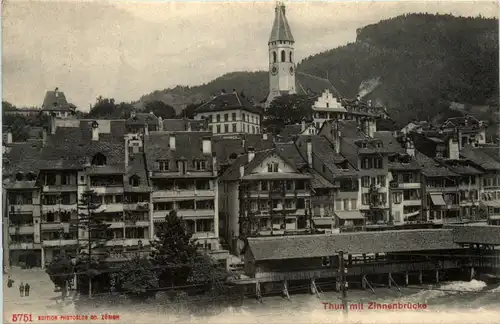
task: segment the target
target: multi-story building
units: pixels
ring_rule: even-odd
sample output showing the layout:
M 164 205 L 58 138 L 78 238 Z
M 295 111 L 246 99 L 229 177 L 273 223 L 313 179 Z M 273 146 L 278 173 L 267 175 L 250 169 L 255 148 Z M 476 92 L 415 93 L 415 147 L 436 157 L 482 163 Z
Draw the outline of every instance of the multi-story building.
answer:
M 46 115 L 64 119 L 69 118 L 74 118 L 76 113 L 76 108 L 73 104 L 68 103 L 64 93 L 63 93 L 57 88 L 53 91 L 47 91 L 42 105 L 41 112 Z
M 220 178 L 220 203 L 221 209 L 226 211 L 224 222 L 226 230 L 225 237 L 232 250 L 237 252 L 238 239 L 258 235 L 280 235 L 293 233 L 308 232 L 311 228 L 310 216 L 311 200 L 311 176 L 300 172 L 294 165 L 281 155 L 281 151 L 274 148 L 257 152 L 248 147 L 248 153 L 238 157 L 224 173 Z
M 249 99 L 243 97 L 234 90 L 232 93 L 227 93 L 223 90 L 221 93 L 199 107 L 195 111 L 195 120 L 207 120 L 208 126 L 208 130 L 214 134 L 236 134 L 240 133 L 257 134 L 261 132 L 261 119 L 262 113 L 260 108 L 255 107 Z
M 195 239 L 209 251 L 219 251 L 218 200 L 216 157 L 212 149 L 211 133 L 205 132 L 181 131 L 183 132 L 152 132 L 145 136 L 144 142 L 146 161 L 146 169 L 151 183 L 152 189 L 153 222 L 161 222 L 170 211 L 175 210 L 179 216 L 185 220 Z

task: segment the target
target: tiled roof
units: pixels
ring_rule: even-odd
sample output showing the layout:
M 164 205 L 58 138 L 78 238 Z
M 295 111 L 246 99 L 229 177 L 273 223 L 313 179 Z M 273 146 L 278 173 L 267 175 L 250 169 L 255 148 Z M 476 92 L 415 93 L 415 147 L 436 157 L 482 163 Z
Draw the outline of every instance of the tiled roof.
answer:
M 483 172 L 476 168 L 467 161 L 465 160 L 437 160 L 444 164 L 452 171 L 458 174 L 465 175 L 479 175 L 483 173 Z
M 236 134 L 238 135 L 218 136 L 213 136 L 213 140 L 214 150 L 217 156 L 217 160 L 219 164 L 226 164 L 230 162 L 232 156 L 238 156 L 247 152 L 247 148 L 251 147 L 256 151 L 266 150 L 272 148 L 274 144 L 270 135 L 265 139 L 263 134 Z
M 391 153 L 403 153 L 406 151 L 393 135 L 392 132 L 388 131 L 378 131 L 374 133 L 374 138 L 379 140 L 382 141 L 384 152 Z
M 323 176 L 313 169 L 311 169 L 306 172 L 311 176 L 311 185 L 313 189 L 317 189 L 334 188 L 334 185 L 329 181 L 323 177 Z
M 130 117 L 130 118 L 126 120 L 126 125 L 138 125 L 143 126 L 147 124 L 150 125 L 154 125 L 158 126 L 159 122 L 158 117 L 156 116 L 152 113 L 134 113 L 136 114 Z
M 6 178 L 19 172 L 31 172 L 38 173 L 40 164 L 40 159 L 42 151 L 42 142 L 28 142 L 26 143 L 14 143 L 9 145 L 10 148 L 8 152 L 4 153 L 3 160 L 3 178 Z
M 240 166 L 244 166 L 245 170 L 245 175 L 252 171 L 267 157 L 274 152 L 276 152 L 273 148 L 268 150 L 260 151 L 256 152 L 254 157 L 249 164 L 248 159 L 248 154 L 240 155 L 223 174 L 220 179 L 224 181 L 232 181 L 236 180 L 240 178 Z
M 301 169 L 306 166 L 307 166 L 307 162 L 306 158 L 302 155 L 294 143 L 275 143 L 275 147 L 279 155 L 290 164 L 295 166 L 297 169 Z
M 161 160 L 167 160 L 171 161 L 170 166 L 170 171 L 178 171 L 176 160 L 187 159 L 187 171 L 194 171 L 193 160 L 198 159 L 206 161 L 208 170 L 212 169 L 212 155 L 207 155 L 203 153 L 203 138 L 211 138 L 212 133 L 208 132 L 153 132 L 145 136 L 144 143 L 144 151 L 146 155 L 146 161 L 148 170 L 153 171 L 157 168 L 155 168 L 156 161 Z M 169 146 L 171 136 L 175 136 L 175 150 L 171 150 Z
M 374 232 L 363 232 L 344 234 L 322 235 L 303 235 L 283 237 L 248 238 L 250 251 L 256 261 L 323 257 L 330 256 L 338 251 L 353 254 L 414 251 L 456 249 L 461 247 L 454 243 L 451 230 L 435 229 L 429 230 L 405 230 Z
M 299 135 L 302 133 L 302 124 L 295 124 L 293 125 L 286 125 L 280 133 L 279 136 L 284 142 L 292 141 Z M 305 128 L 306 131 L 310 126 L 315 127 L 314 123 L 306 123 Z
M 42 105 L 42 110 L 57 111 L 73 111 L 73 110 L 70 106 L 67 101 L 64 93 L 60 91 L 47 91 Z
M 316 76 L 300 72 L 296 72 L 296 88 L 298 94 L 307 95 L 311 95 L 320 96 L 325 90 L 329 90 L 334 96 L 339 96 L 340 98 L 340 93 L 338 91 L 328 79 L 323 78 Z
M 496 245 L 500 245 L 500 226 L 482 225 L 484 226 L 472 225 L 457 225 L 453 226 L 448 226 L 452 228 L 453 237 L 455 242 L 467 244 L 468 243 L 485 244 Z
M 448 168 L 444 166 L 440 163 L 433 159 L 428 157 L 419 151 L 415 151 L 415 158 L 417 162 L 422 168 L 422 174 L 427 177 L 456 177 L 460 175 L 452 171 Z
M 187 131 L 190 126 L 191 131 L 203 131 L 207 130 L 207 121 L 203 120 L 183 119 L 164 119 L 163 122 L 163 131 Z
M 43 137 L 43 127 L 31 127 L 28 133 L 29 139 L 36 139 L 36 140 L 44 138 Z
M 124 133 L 122 127 L 124 123 L 116 123 L 110 122 L 106 125 L 109 126 L 108 133 L 99 133 L 99 141 L 92 141 L 91 121 L 81 121 L 80 127 L 61 127 L 57 129 L 55 134 L 48 136 L 47 143 L 42 152 L 41 163 L 41 168 L 46 169 L 80 169 L 90 164 L 92 159 L 95 154 L 100 153 L 106 157 L 106 165 L 112 167 L 124 170 L 125 142 L 123 137 Z
M 466 146 L 460 151 L 460 155 L 481 167 L 486 170 L 500 170 L 500 162 L 498 158 L 496 159 L 489 154 L 489 148 Z M 498 148 L 493 149 L 498 153 Z
M 421 170 L 422 166 L 413 158 L 412 158 L 405 162 L 400 161 L 388 162 L 388 169 L 392 171 L 416 170 Z
M 269 40 L 269 43 L 277 41 L 284 41 L 295 42 L 289 25 L 286 16 L 285 11 L 285 6 L 282 4 L 277 4 L 275 11 L 275 18 Z
M 195 110 L 195 113 L 214 112 L 233 110 L 240 109 L 256 114 L 262 115 L 262 110 L 254 105 L 246 98 L 242 98 L 238 93 L 234 92 L 232 93 L 224 93 L 216 96 L 211 100 L 203 104 Z

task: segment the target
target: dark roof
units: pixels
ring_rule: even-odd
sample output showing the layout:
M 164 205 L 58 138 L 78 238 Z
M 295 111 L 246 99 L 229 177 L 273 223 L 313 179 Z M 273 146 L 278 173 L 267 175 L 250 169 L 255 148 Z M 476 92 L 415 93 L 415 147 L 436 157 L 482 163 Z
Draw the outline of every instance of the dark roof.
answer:
M 127 176 L 129 179 L 134 176 L 138 176 L 140 179 L 140 187 L 149 187 L 149 180 L 146 171 L 146 163 L 145 158 L 143 153 L 129 154 L 129 160 L 127 168 Z M 130 186 L 128 182 L 125 185 L 125 190 L 134 190 L 134 188 Z
M 397 139 L 393 136 L 392 132 L 388 131 L 378 131 L 374 133 L 374 138 L 379 140 L 382 142 L 383 146 L 385 152 L 390 153 L 403 153 L 406 151 L 405 150 Z
M 280 133 L 279 136 L 284 142 L 292 141 L 299 135 L 303 132 L 302 129 L 302 124 L 296 124 L 292 125 L 286 125 Z M 306 131 L 311 126 L 315 127 L 314 123 L 306 123 L 305 128 Z
M 345 234 L 323 235 L 304 235 L 276 237 L 254 238 L 248 238 L 249 248 L 252 255 L 256 261 L 265 260 L 270 260 L 291 259 L 325 257 L 330 256 L 338 251 L 353 254 L 416 251 L 450 249 L 460 248 L 459 244 L 454 244 L 451 230 L 435 229 L 429 230 L 405 230 L 374 232 L 362 232 Z
M 22 143 L 13 143 L 9 145 L 9 150 L 3 155 L 3 178 L 6 178 L 19 172 L 31 172 L 38 173 L 40 164 L 40 159 L 42 151 L 42 142 L 24 142 Z
M 335 96 L 339 96 L 340 98 L 340 93 L 338 91 L 328 79 L 323 78 L 305 73 L 297 72 L 296 75 L 296 89 L 298 94 L 307 95 L 311 95 L 320 96 L 326 89 Z
M 230 155 L 237 156 L 246 153 L 248 148 L 250 147 L 257 151 L 269 149 L 273 147 L 273 141 L 271 137 L 266 134 L 239 134 L 235 135 L 213 135 L 213 146 L 217 156 L 217 160 L 219 164 L 226 164 L 231 162 Z
M 275 10 L 275 18 L 269 40 L 269 43 L 277 41 L 285 41 L 294 42 L 294 39 L 292 35 L 291 30 L 286 17 L 285 11 L 285 6 L 282 4 L 277 4 Z
M 305 157 L 301 153 L 296 146 L 295 143 L 275 143 L 275 147 L 280 156 L 290 164 L 294 166 L 298 169 L 302 169 L 303 167 L 307 166 L 307 161 Z
M 150 125 L 154 125 L 158 126 L 159 125 L 159 121 L 158 117 L 151 112 L 152 113 L 136 113 L 128 119 L 125 121 L 126 125 L 138 125 L 143 126 L 147 124 Z
M 415 151 L 415 158 L 417 162 L 422 168 L 422 174 L 427 177 L 455 177 L 459 175 L 437 161 L 429 157 L 418 151 Z
M 36 140 L 44 138 L 43 137 L 43 127 L 31 127 L 28 133 L 29 139 L 36 139 Z
M 170 131 L 168 132 L 177 131 L 187 131 L 190 127 L 191 131 L 203 131 L 207 130 L 207 122 L 204 120 L 182 119 L 164 119 L 163 122 L 163 131 Z
M 453 226 L 449 225 L 452 229 L 453 237 L 455 242 L 467 244 L 468 243 L 484 244 L 495 245 L 500 245 L 500 226 L 478 225 L 457 225 Z
M 203 153 L 203 139 L 207 138 L 211 140 L 212 133 L 208 132 L 153 132 L 145 136 L 144 143 L 144 151 L 146 155 L 147 168 L 151 171 L 157 170 L 156 165 L 156 161 L 161 160 L 168 160 L 174 162 L 170 164 L 170 171 L 178 171 L 176 160 L 186 159 L 188 161 L 187 166 L 187 171 L 195 171 L 193 160 L 198 159 L 206 160 L 208 170 L 212 169 L 212 155 L 207 155 Z M 171 136 L 175 136 L 176 145 L 175 150 L 170 149 L 169 145 Z
M 234 92 L 232 93 L 223 93 L 214 97 L 213 99 L 203 104 L 195 110 L 195 113 L 214 112 L 233 110 L 240 109 L 256 114 L 262 115 L 262 110 L 256 106 L 246 98 L 242 98 L 238 93 Z
M 452 171 L 458 174 L 465 175 L 479 175 L 483 173 L 482 171 L 476 168 L 469 162 L 465 160 L 448 160 L 440 159 L 437 161 L 439 161 L 444 164 Z
M 124 125 L 122 121 L 101 121 L 99 136 L 99 140 L 92 142 L 92 121 L 88 120 L 80 120 L 80 127 L 60 127 L 56 129 L 56 134 L 48 136 L 46 145 L 43 150 L 40 165 L 40 169 L 81 169 L 89 165 L 94 155 L 101 152 L 106 158 L 106 166 L 121 172 L 125 172 L 125 165 L 124 160 L 125 156 Z
M 460 151 L 460 155 L 465 158 L 478 165 L 486 170 L 500 170 L 500 162 L 498 157 L 496 158 L 490 155 L 492 150 L 489 148 L 466 146 Z M 498 148 L 494 148 L 494 151 L 498 153 Z
M 69 105 L 67 101 L 64 93 L 60 91 L 47 91 L 42 105 L 42 110 L 55 111 L 73 111 L 72 107 Z

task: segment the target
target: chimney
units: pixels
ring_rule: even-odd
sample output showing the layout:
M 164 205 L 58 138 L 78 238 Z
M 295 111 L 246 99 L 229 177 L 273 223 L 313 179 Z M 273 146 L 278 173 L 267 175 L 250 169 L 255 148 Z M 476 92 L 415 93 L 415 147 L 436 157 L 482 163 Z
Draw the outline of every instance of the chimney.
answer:
M 406 153 L 412 157 L 416 156 L 415 155 L 415 152 L 414 145 L 411 139 L 408 139 L 406 142 Z
M 245 174 L 245 167 L 246 166 L 242 165 L 239 167 L 240 171 L 240 177 L 243 177 Z
M 211 154 L 212 152 L 212 146 L 211 137 L 207 136 L 202 139 L 202 148 L 203 154 Z
M 218 169 L 216 156 L 216 152 L 212 152 L 212 167 L 213 175 L 216 176 L 217 176 L 218 172 Z
M 249 163 L 254 159 L 255 155 L 255 151 L 253 147 L 248 147 L 248 163 Z
M 237 94 L 236 89 L 233 89 L 233 94 Z
M 246 142 L 245 138 L 243 135 L 241 139 L 242 139 L 242 147 L 245 151 Z
M 144 135 L 149 135 L 149 128 L 147 123 L 145 123 L 144 126 Z
M 313 162 L 312 147 L 312 143 L 310 138 L 308 138 L 307 141 L 307 162 L 309 167 L 312 168 L 313 166 Z
M 129 141 L 128 136 L 125 135 L 124 137 L 125 143 L 125 153 L 124 151 L 125 157 L 125 165 L 126 169 L 128 167 L 129 159 Z
M 99 126 L 97 122 L 95 121 L 93 121 L 92 124 L 92 141 L 98 141 L 99 139 Z
M 45 129 L 43 129 L 42 134 L 42 146 L 44 147 L 46 145 L 47 139 L 47 130 Z
M 158 129 L 159 131 L 163 131 L 163 120 L 161 116 L 159 117 L 158 118 Z
M 56 117 L 55 113 L 51 113 L 50 116 L 50 132 L 53 136 L 56 132 L 56 127 L 57 129 L 56 122 Z
M 339 154 L 340 154 L 340 145 L 341 131 L 338 129 L 337 129 L 335 138 L 334 139 L 334 148 L 336 153 Z
M 450 138 L 448 144 L 448 155 L 449 159 L 451 159 L 455 160 L 459 159 L 459 147 L 458 142 L 454 141 L 454 139 L 452 138 Z
M 190 132 L 192 131 L 191 124 L 191 122 L 187 120 L 186 123 L 187 131 Z
M 7 144 L 12 144 L 12 139 L 13 141 L 12 137 L 12 133 L 10 129 L 7 133 L 7 140 L 6 138 Z
M 170 134 L 169 139 L 169 146 L 171 150 L 175 150 L 176 148 L 176 141 L 175 134 Z
M 58 87 L 56 87 L 54 91 L 54 94 L 56 98 L 60 95 L 59 94 Z
M 268 134 L 267 133 L 263 133 L 262 135 L 262 139 L 264 140 L 268 140 Z
M 306 127 L 306 123 L 305 119 L 302 119 L 301 124 L 301 133 L 303 133 L 305 131 Z

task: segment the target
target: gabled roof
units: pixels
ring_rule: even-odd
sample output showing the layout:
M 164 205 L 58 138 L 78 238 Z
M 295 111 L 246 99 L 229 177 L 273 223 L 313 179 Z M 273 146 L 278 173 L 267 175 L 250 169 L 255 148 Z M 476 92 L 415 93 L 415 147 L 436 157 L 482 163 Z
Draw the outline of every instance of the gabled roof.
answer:
M 465 175 L 479 175 L 483 173 L 483 172 L 473 166 L 469 161 L 463 160 L 450 160 L 440 159 L 439 161 L 452 171 L 458 174 Z
M 440 163 L 433 159 L 416 150 L 415 151 L 415 158 L 417 162 L 422 168 L 422 174 L 427 177 L 455 177 L 459 176 L 459 175 Z
M 188 119 L 182 118 L 184 119 L 163 119 L 163 131 L 170 131 L 168 132 L 177 131 L 187 131 L 190 127 L 191 131 L 203 131 L 207 130 L 207 122 L 204 120 L 200 120 Z
M 203 139 L 207 139 L 211 140 L 212 132 L 153 132 L 144 136 L 144 150 L 146 157 L 147 169 L 150 171 L 157 171 L 156 161 L 161 160 L 167 160 L 171 161 L 170 166 L 170 171 L 178 171 L 177 160 L 187 160 L 187 171 L 196 171 L 192 160 L 206 160 L 207 170 L 212 170 L 212 155 L 203 154 Z M 175 137 L 175 148 L 173 151 L 169 145 L 171 136 Z
M 13 143 L 9 145 L 10 149 L 3 156 L 3 179 L 7 178 L 19 172 L 31 172 L 38 173 L 40 165 L 40 161 L 42 150 L 42 142 L 24 142 L 22 143 Z
M 236 135 L 215 135 L 212 137 L 214 150 L 217 155 L 217 160 L 219 164 L 228 164 L 232 160 L 231 156 L 236 157 L 247 152 L 248 148 L 252 148 L 256 151 L 266 150 L 272 148 L 274 144 L 271 136 L 267 136 L 266 134 L 238 134 Z
M 296 75 L 296 89 L 298 94 L 320 96 L 326 89 L 335 96 L 341 96 L 337 89 L 333 85 L 328 79 L 323 78 L 305 73 L 297 72 Z
M 42 105 L 42 110 L 49 111 L 74 111 L 74 109 L 69 105 L 63 92 L 57 90 L 55 91 L 47 91 Z
M 252 113 L 262 115 L 262 110 L 255 106 L 246 98 L 242 98 L 238 93 L 234 92 L 232 93 L 223 93 L 216 96 L 207 102 L 203 104 L 195 110 L 195 114 L 199 113 L 214 112 L 220 112 L 224 111 L 241 109 Z
M 286 125 L 282 130 L 278 136 L 284 140 L 286 142 L 294 140 L 296 136 L 300 135 L 303 133 L 301 124 L 296 124 L 292 125 Z M 305 126 L 305 130 L 303 131 L 307 131 L 310 127 L 316 128 L 315 124 L 313 123 L 306 123 Z M 310 134 L 302 134 L 304 135 L 312 135 Z
M 496 171 L 500 170 L 500 158 L 495 158 L 489 154 L 491 150 L 490 148 L 475 147 L 468 145 L 461 149 L 460 154 L 463 157 L 478 165 L 482 168 L 490 171 L 494 170 Z M 498 153 L 498 148 L 494 148 L 494 150 Z
M 275 8 L 275 18 L 269 40 L 269 43 L 279 41 L 285 41 L 294 42 L 294 39 L 292 35 L 291 30 L 286 17 L 285 12 L 286 11 L 284 3 L 278 3 Z
M 158 117 L 151 112 L 152 113 L 136 113 L 126 120 L 126 125 L 134 125 L 143 126 L 147 124 L 150 125 L 154 125 L 158 126 L 159 122 Z

